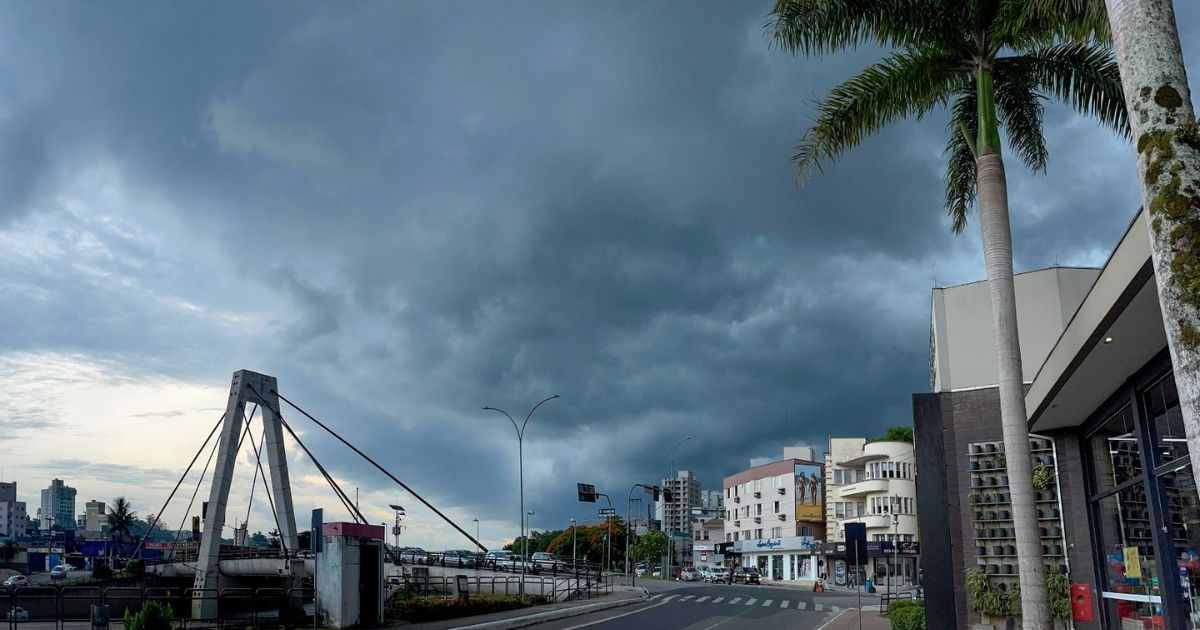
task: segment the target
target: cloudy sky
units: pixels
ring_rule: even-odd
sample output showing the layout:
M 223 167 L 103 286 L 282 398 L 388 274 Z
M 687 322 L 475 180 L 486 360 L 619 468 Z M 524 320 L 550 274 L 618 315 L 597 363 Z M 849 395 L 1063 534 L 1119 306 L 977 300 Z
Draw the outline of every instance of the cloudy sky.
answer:
M 753 459 L 778 457 L 784 444 L 822 445 L 830 434 L 876 435 L 887 425 L 911 422 L 911 393 L 928 390 L 928 290 L 983 277 L 976 223 L 961 238 L 950 235 L 941 205 L 945 116 L 890 128 L 799 189 L 789 160 L 794 142 L 812 120 L 812 100 L 880 55 L 876 49 L 805 61 L 771 48 L 763 31 L 771 2 L 430 2 L 135 4 L 6 3 L 0 10 L 0 469 L 30 503 L 55 475 L 80 489 L 80 500 L 128 495 L 140 513 L 155 512 L 221 413 L 232 371 L 244 368 L 277 375 L 282 392 L 325 420 L 469 529 L 478 517 L 486 544 L 496 545 L 517 530 L 517 451 L 512 426 L 485 403 L 522 416 L 534 402 L 557 392 L 531 421 L 525 446 L 526 502 L 539 529 L 594 515 L 594 506 L 575 503 L 574 483 L 591 481 L 621 504 L 630 486 L 665 474 L 671 445 L 686 436 L 676 467 L 694 469 L 709 488 Z M 1009 161 L 1017 268 L 1102 263 L 1139 204 L 1131 148 L 1089 120 L 1049 108 L 1050 173 L 1035 177 Z M 410 507 L 406 541 L 434 548 L 463 546 L 427 510 L 285 407 L 286 416 L 374 521 L 390 520 L 391 501 Z M 297 453 L 292 464 L 299 513 L 324 505 L 329 519 L 346 518 L 309 461 Z M 1189 65 L 1200 69 L 1200 7 L 1178 1 Z M 244 519 L 251 470 L 245 449 L 229 519 Z M 181 520 L 196 473 L 166 513 Z M 254 509 L 251 529 L 271 528 L 266 511 Z

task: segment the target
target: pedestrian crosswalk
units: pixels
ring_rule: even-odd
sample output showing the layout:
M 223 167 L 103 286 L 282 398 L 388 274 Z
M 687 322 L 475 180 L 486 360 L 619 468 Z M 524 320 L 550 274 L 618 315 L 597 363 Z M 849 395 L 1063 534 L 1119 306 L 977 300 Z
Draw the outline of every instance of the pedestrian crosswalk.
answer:
M 717 604 L 753 606 L 804 611 L 826 612 L 839 613 L 844 609 L 840 606 L 817 603 L 809 603 L 802 600 L 797 601 L 766 599 L 735 597 L 727 599 L 723 596 L 714 597 L 707 595 L 703 596 L 687 595 L 681 596 L 677 594 L 667 595 L 661 593 L 649 596 L 648 601 L 656 601 L 660 603 L 675 601 L 679 603 L 700 604 L 710 605 Z

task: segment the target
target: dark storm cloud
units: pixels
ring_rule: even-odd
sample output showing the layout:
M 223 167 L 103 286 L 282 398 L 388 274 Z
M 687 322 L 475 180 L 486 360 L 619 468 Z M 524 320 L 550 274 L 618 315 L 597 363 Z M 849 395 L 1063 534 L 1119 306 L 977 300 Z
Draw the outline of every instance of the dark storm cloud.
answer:
M 521 414 L 549 392 L 564 396 L 538 411 L 526 445 L 542 515 L 561 522 L 575 514 L 571 483 L 592 480 L 613 492 L 665 474 L 667 449 L 683 435 L 693 436 L 677 460 L 712 487 L 756 457 L 776 457 L 785 443 L 821 444 L 830 433 L 876 435 L 885 425 L 910 421 L 910 393 L 927 389 L 928 293 L 932 286 L 980 278 L 975 234 L 949 236 L 941 204 L 945 118 L 893 126 L 798 189 L 788 157 L 812 116 L 811 100 L 879 56 L 869 49 L 810 62 L 770 49 L 762 30 L 771 3 L 584 3 L 406 3 L 186 7 L 9 6 L 0 31 L 0 76 L 15 87 L 0 92 L 0 185 L 13 187 L 0 216 L 43 257 L 12 264 L 5 291 L 32 299 L 20 308 L 0 307 L 23 332 L 0 332 L 4 349 L 89 351 L 214 384 L 241 366 L 278 374 L 282 387 L 435 501 L 466 514 L 504 514 L 516 486 L 515 445 L 507 420 L 480 411 L 485 402 Z M 1018 266 L 1102 260 L 1135 210 L 1130 147 L 1054 109 L 1047 117 L 1052 161 L 1047 177 L 1011 172 Z M 328 438 L 312 432 L 310 447 L 338 474 L 380 491 L 384 482 Z M 94 195 L 117 172 L 122 196 Z

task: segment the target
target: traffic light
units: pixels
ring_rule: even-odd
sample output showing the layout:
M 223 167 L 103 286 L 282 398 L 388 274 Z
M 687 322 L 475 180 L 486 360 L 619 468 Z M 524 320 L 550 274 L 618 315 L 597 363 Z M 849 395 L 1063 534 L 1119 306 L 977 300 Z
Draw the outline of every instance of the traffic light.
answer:
M 654 486 L 653 489 L 653 500 L 656 502 L 660 500 L 660 489 L 658 486 Z
M 664 500 L 669 503 L 673 501 L 673 494 L 671 490 L 663 488 L 663 492 Z

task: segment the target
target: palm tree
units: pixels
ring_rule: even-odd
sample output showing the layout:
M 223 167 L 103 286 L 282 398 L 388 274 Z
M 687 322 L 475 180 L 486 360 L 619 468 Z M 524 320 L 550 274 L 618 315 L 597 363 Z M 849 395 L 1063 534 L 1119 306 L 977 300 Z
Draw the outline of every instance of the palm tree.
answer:
M 1136 147 L 1141 193 L 1150 229 L 1152 258 L 1185 429 L 1193 470 L 1200 471 L 1200 137 L 1188 84 L 1172 2 L 1168 0 L 1105 0 L 1110 19 L 1116 56 L 1125 89 L 1125 102 L 1134 115 L 1129 120 Z
M 1055 97 L 1126 135 L 1128 131 L 1118 71 L 1111 53 L 1101 39 L 1107 35 L 1103 14 L 1083 0 L 1061 0 L 1069 5 L 1054 11 L 1032 11 L 1027 0 L 777 0 L 770 27 L 776 44 L 795 54 L 818 55 L 871 44 L 894 49 L 888 56 L 837 87 L 817 103 L 818 119 L 799 144 L 794 158 L 801 178 L 820 163 L 831 161 L 889 123 L 909 117 L 920 119 L 939 108 L 949 109 L 946 190 L 946 205 L 955 234 L 964 230 L 972 204 L 978 203 L 997 348 L 1001 421 L 1008 464 L 1025 628 L 1049 628 L 1051 622 L 1035 507 L 1017 327 L 1007 191 L 1000 129 L 1007 131 L 1009 146 L 1027 167 L 1044 172 L 1048 156 L 1042 131 L 1043 101 Z
M 137 519 L 136 513 L 132 510 L 131 505 L 124 496 L 118 496 L 112 503 L 106 516 L 106 523 L 109 529 L 109 535 L 114 538 L 119 544 L 131 539 L 131 527 Z

